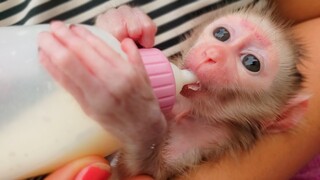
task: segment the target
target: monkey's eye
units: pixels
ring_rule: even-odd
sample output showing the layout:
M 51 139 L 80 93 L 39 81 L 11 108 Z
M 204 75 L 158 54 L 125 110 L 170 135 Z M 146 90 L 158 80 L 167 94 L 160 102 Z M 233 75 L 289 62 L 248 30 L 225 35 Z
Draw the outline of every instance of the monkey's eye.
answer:
M 226 41 L 230 38 L 230 34 L 228 30 L 226 28 L 222 27 L 220 27 L 216 28 L 213 32 L 213 36 L 218 40 L 223 42 Z
M 247 69 L 252 72 L 259 72 L 260 70 L 260 62 L 255 56 L 251 54 L 249 54 L 245 55 L 242 59 L 242 63 L 246 69 Z

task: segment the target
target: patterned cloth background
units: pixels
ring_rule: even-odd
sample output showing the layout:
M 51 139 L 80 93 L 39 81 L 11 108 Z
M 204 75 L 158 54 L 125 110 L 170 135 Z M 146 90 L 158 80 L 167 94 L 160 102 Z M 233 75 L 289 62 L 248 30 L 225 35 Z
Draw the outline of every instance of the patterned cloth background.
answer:
M 151 17 L 158 26 L 158 32 L 156 38 L 156 47 L 164 51 L 166 55 L 171 56 L 180 51 L 181 38 L 193 28 L 202 22 L 206 13 L 225 6 L 237 8 L 244 5 L 253 4 L 259 1 L 253 0 L 219 0 L 203 1 L 185 0 L 181 1 L 169 0 L 157 0 L 155 1 L 141 0 L 81 0 L 77 1 L 53 0 L 10 0 L 6 1 L 0 1 L 0 26 L 19 25 L 30 25 L 48 23 L 53 20 L 63 20 L 68 23 L 76 23 L 93 24 L 96 16 L 104 12 L 108 9 L 119 6 L 123 4 L 128 4 L 139 7 Z

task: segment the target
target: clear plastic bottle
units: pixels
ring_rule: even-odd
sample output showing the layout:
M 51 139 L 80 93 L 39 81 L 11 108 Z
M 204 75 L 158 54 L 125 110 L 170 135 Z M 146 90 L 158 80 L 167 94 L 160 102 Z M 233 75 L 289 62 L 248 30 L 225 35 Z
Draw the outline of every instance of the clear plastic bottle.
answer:
M 43 174 L 51 171 L 71 160 L 87 155 L 94 154 L 104 156 L 110 154 L 120 147 L 121 143 L 86 115 L 71 95 L 58 85 L 54 81 L 39 62 L 37 55 L 37 45 L 36 40 L 39 32 L 49 30 L 49 25 L 38 25 L 32 26 L 0 27 L 0 163 L 0 179 L 20 179 Z M 184 84 L 195 82 L 196 78 L 188 71 L 179 69 L 168 61 L 164 55 L 158 49 L 141 49 L 140 51 L 154 91 L 159 101 L 160 108 L 165 111 L 171 109 L 175 101 L 175 94 L 179 92 Z M 120 47 L 120 43 L 113 37 L 109 34 L 94 27 L 87 26 L 87 28 L 106 42 L 122 55 L 126 57 Z

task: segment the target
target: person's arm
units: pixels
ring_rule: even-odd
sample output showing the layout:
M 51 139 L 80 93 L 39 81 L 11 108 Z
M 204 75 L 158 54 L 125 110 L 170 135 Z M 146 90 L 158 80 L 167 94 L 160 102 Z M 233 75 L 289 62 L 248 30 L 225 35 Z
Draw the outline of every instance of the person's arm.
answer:
M 45 180 L 99 180 L 105 180 L 109 178 L 111 173 L 110 172 L 110 167 L 108 163 L 104 158 L 97 156 L 88 156 L 83 158 L 82 158 L 71 162 L 65 165 L 45 178 Z M 130 180 L 152 180 L 150 177 L 141 175 L 141 176 L 132 177 Z
M 272 135 L 264 138 L 248 153 L 239 153 L 234 157 L 229 156 L 216 163 L 217 162 L 206 163 L 202 165 L 189 174 L 179 179 L 212 179 L 227 180 L 231 179 L 244 180 L 257 179 L 261 180 L 266 179 L 281 180 L 288 179 L 291 177 L 317 154 L 320 152 L 320 144 L 318 140 L 320 136 L 320 113 L 319 109 L 320 105 L 320 55 L 320 33 L 320 17 L 312 20 L 297 24 L 294 28 L 295 35 L 301 39 L 306 46 L 306 57 L 303 61 L 304 65 L 299 67 L 306 77 L 306 81 L 305 86 L 308 91 L 312 93 L 310 100 L 308 111 L 302 124 L 291 132 Z
M 318 0 L 274 0 L 275 3 L 281 15 L 288 18 L 293 20 L 297 23 L 314 18 L 319 17 L 320 15 L 320 1 Z
M 45 178 L 45 180 L 69 179 L 75 179 L 79 180 L 87 178 L 88 180 L 89 178 L 93 179 L 97 177 L 105 179 L 109 177 L 110 175 L 110 166 L 108 165 L 106 160 L 98 156 L 89 156 L 74 161 L 67 164 L 60 168 L 56 171 Z

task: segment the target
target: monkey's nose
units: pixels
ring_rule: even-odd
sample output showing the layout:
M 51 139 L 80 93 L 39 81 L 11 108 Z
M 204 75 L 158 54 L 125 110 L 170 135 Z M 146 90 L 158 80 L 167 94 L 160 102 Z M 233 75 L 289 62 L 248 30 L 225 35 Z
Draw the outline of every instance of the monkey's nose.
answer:
M 215 64 L 216 62 L 217 61 L 211 58 L 207 58 L 205 61 L 205 63 L 211 63 Z
M 206 58 L 205 62 L 208 63 L 216 63 L 222 59 L 222 51 L 216 48 L 208 48 L 210 49 L 206 49 L 204 53 Z

